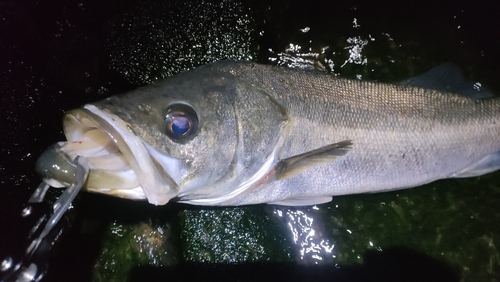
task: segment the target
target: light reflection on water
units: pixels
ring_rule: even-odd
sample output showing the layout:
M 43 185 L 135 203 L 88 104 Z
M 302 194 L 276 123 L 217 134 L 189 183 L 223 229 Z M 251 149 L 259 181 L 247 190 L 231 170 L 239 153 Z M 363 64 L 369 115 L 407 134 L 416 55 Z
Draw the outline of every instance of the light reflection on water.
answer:
M 364 40 L 360 36 L 356 37 L 353 37 L 347 38 L 347 43 L 351 44 L 350 45 L 345 47 L 343 47 L 349 51 L 349 58 L 345 60 L 344 64 L 340 67 L 343 67 L 348 63 L 364 65 L 368 64 L 367 63 L 367 58 L 362 55 L 362 51 L 364 47 L 368 44 L 368 40 Z M 374 40 L 373 37 L 372 40 Z
M 323 71 L 330 72 L 335 74 L 335 65 L 334 61 L 335 57 L 341 58 L 343 64 L 337 64 L 338 67 L 342 68 L 348 64 L 366 65 L 368 61 L 367 57 L 363 55 L 363 49 L 367 46 L 370 41 L 375 41 L 375 37 L 369 34 L 367 39 L 365 34 L 346 38 L 345 44 L 343 48 L 347 53 L 340 49 L 332 49 L 327 45 L 317 45 L 314 38 L 310 37 L 308 44 L 299 44 L 290 42 L 287 48 L 283 51 L 277 51 L 270 48 L 268 51 L 272 54 L 268 59 L 271 62 L 275 62 L 280 66 L 287 66 L 292 68 L 311 69 L 317 69 Z M 354 17 L 352 26 L 356 31 L 361 26 Z M 307 26 L 296 31 L 305 34 L 309 32 L 311 28 Z M 361 76 L 359 73 L 356 77 L 361 80 Z M 260 31 L 260 36 L 263 36 L 264 32 Z
M 336 257 L 335 252 L 335 244 L 329 240 L 322 230 L 323 228 L 323 223 L 320 218 L 319 208 L 316 206 L 309 208 L 301 207 L 303 208 L 275 206 L 272 212 L 284 221 L 291 236 L 293 243 L 296 247 L 295 252 L 296 261 L 305 264 L 312 264 L 329 263 L 334 261 Z

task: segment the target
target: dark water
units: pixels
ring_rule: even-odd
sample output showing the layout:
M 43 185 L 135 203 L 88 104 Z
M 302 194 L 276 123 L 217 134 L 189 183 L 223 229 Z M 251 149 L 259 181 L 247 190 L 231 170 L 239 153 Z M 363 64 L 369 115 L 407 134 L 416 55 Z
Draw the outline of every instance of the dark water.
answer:
M 64 138 L 60 121 L 64 111 L 131 89 L 196 66 L 226 58 L 303 68 L 313 68 L 347 77 L 392 82 L 416 75 L 444 62 L 451 62 L 459 66 L 467 76 L 499 93 L 500 25 L 496 21 L 500 5 L 479 1 L 469 3 L 421 1 L 400 2 L 342 1 L 326 4 L 321 1 L 147 1 L 80 1 L 69 3 L 62 1 L 29 2 L 3 1 L 0 5 L 0 95 L 2 101 L 0 151 L 0 205 L 6 210 L 26 200 L 40 180 L 34 173 L 34 161 L 46 147 Z M 443 180 L 415 189 L 380 194 L 337 197 L 330 203 L 307 208 L 294 208 L 263 205 L 231 208 L 209 208 L 172 204 L 162 207 L 83 193 L 79 197 L 69 215 L 72 224 L 51 261 L 47 281 L 130 281 L 195 279 L 252 281 L 257 280 L 414 281 L 495 281 L 500 275 L 500 257 L 497 246 L 500 242 L 500 210 L 496 203 L 500 195 L 499 172 L 478 178 Z M 59 193 L 53 190 L 48 198 L 55 199 Z M 16 222 L 7 222 L 0 228 L 7 228 Z

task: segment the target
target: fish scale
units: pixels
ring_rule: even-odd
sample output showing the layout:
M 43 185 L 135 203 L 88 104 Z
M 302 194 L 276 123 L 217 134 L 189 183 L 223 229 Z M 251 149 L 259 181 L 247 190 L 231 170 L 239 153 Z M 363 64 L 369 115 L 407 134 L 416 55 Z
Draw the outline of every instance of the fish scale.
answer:
M 498 99 L 478 99 L 431 89 L 335 78 L 327 74 L 251 64 L 228 67 L 235 76 L 267 90 L 268 94 L 286 109 L 293 122 L 293 129 L 287 137 L 281 157 L 285 158 L 342 140 L 353 140 L 353 149 L 344 157 L 301 174 L 293 178 L 273 183 L 234 203 L 241 204 L 269 201 L 269 195 L 274 194 L 276 199 L 297 198 L 385 191 L 417 186 L 442 178 L 448 178 L 456 172 L 475 164 L 483 158 L 500 150 L 500 105 Z

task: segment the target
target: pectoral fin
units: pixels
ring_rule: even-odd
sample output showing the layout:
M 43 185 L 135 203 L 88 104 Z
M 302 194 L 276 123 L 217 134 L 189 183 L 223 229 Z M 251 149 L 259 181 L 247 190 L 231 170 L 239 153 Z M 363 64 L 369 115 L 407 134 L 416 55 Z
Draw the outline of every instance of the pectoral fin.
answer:
M 351 149 L 352 143 L 350 139 L 337 143 L 325 146 L 315 150 L 281 160 L 277 165 L 275 169 L 275 179 L 280 180 L 285 179 L 296 175 L 303 171 L 313 168 L 318 165 L 331 162 L 337 158 L 346 154 Z

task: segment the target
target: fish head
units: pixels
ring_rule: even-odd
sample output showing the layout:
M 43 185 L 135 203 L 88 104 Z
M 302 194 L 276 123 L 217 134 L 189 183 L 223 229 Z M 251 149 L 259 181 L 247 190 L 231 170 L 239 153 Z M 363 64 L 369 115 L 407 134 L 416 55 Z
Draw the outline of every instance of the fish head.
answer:
M 66 113 L 63 119 L 64 132 L 68 141 L 59 143 L 39 158 L 37 170 L 44 180 L 55 187 L 67 186 L 72 174 L 71 161 L 79 155 L 85 157 L 91 168 L 85 188 L 89 191 L 130 199 L 147 199 L 151 204 L 162 205 L 173 199 L 183 199 L 187 202 L 198 199 L 219 198 L 234 189 L 269 158 L 269 153 L 256 156 L 250 153 L 263 148 L 271 153 L 275 145 L 269 144 L 266 135 L 273 134 L 273 130 L 264 134 L 268 109 L 262 106 L 262 113 L 246 112 L 244 108 L 254 106 L 241 99 L 241 86 L 230 73 L 224 72 L 195 70 L 167 78 L 160 82 L 120 95 L 114 96 Z
M 197 79 L 180 75 L 168 78 L 159 83 L 116 96 L 67 112 L 63 119 L 64 132 L 68 141 L 59 143 L 55 148 L 49 149 L 51 156 L 48 162 L 44 158 L 40 158 L 36 168 L 42 176 L 47 174 L 48 163 L 52 162 L 65 163 L 79 155 L 85 156 L 90 166 L 90 173 L 86 186 L 86 190 L 132 199 L 146 199 L 150 202 L 158 205 L 165 204 L 182 190 L 212 183 L 226 174 L 233 161 L 237 140 L 237 130 L 231 98 L 226 87 L 227 83 L 220 77 L 204 77 Z M 60 174 L 45 176 L 53 186 L 66 186 L 71 177 L 62 177 L 63 181 L 56 181 L 61 178 Z M 54 161 L 53 155 L 66 156 Z

